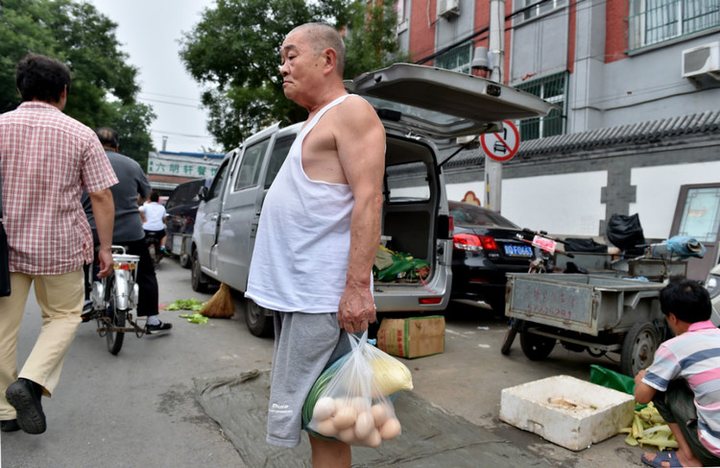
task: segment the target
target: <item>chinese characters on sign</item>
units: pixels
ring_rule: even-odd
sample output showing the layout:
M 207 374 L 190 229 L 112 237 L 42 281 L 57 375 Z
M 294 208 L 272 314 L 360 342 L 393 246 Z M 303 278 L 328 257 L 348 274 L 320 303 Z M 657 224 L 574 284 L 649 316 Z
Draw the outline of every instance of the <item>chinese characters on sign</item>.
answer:
M 215 176 L 222 158 L 210 158 L 197 155 L 166 153 L 153 153 L 151 152 L 148 159 L 148 175 L 154 175 L 171 176 L 187 178 L 206 178 Z

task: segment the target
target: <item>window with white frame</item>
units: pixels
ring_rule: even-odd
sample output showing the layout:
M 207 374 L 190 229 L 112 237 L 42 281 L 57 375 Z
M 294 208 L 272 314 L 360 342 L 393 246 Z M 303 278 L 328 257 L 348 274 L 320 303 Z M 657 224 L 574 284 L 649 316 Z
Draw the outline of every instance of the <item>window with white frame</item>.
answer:
M 630 0 L 627 22 L 627 47 L 629 51 L 635 50 L 708 29 L 720 27 L 720 2 L 716 0 Z
M 567 91 L 567 72 L 559 73 L 524 83 L 515 87 L 519 89 L 539 97 L 559 107 L 552 110 L 546 117 L 526 119 L 520 122 L 520 133 L 521 141 L 530 140 L 564 134 L 566 117 L 565 112 L 565 106 Z
M 470 66 L 473 55 L 473 46 L 472 42 L 467 42 L 453 48 L 436 57 L 434 61 L 434 66 L 440 68 L 451 70 L 463 73 L 470 74 L 471 70 Z
M 528 20 L 544 14 L 553 10 L 567 5 L 567 0 L 523 0 L 523 6 L 525 8 L 523 15 L 523 20 Z

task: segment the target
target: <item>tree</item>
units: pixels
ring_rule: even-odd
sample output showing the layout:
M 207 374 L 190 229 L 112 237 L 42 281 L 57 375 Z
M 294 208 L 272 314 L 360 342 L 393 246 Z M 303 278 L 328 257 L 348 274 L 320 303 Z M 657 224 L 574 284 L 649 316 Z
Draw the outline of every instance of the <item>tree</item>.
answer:
M 369 10 L 364 0 L 319 0 L 313 3 L 302 0 L 218 0 L 215 9 L 206 9 L 201 20 L 182 40 L 180 55 L 187 70 L 196 80 L 208 86 L 202 97 L 203 104 L 209 109 L 208 130 L 226 150 L 236 147 L 242 140 L 261 128 L 278 121 L 288 124 L 305 120 L 307 112 L 286 98 L 283 93 L 280 69 L 279 49 L 286 34 L 297 25 L 312 21 L 323 21 L 348 31 L 346 45 L 348 60 L 345 76 L 350 77 L 397 60 L 392 54 L 397 51 L 394 29 L 396 17 L 391 0 L 382 0 Z
M 0 12 L 0 113 L 14 109 L 22 101 L 16 90 L 14 79 L 15 64 L 29 52 L 39 53 L 53 57 L 67 64 L 71 69 L 73 80 L 65 113 L 92 128 L 100 126 L 111 126 L 120 133 L 124 153 L 142 163 L 147 161 L 147 153 L 153 149 L 148 128 L 155 116 L 149 106 L 137 102 L 136 97 L 139 87 L 137 83 L 137 68 L 127 64 L 128 55 L 121 51 L 115 32 L 117 24 L 98 12 L 93 5 L 65 0 L 3 0 Z
M 344 75 L 346 79 L 351 79 L 363 73 L 386 66 L 394 62 L 407 62 L 410 58 L 408 54 L 399 52 L 396 34 L 397 15 L 394 9 L 396 0 L 379 0 L 370 4 L 362 1 L 354 3 L 351 17 L 354 19 L 345 39 L 346 45 L 346 67 Z

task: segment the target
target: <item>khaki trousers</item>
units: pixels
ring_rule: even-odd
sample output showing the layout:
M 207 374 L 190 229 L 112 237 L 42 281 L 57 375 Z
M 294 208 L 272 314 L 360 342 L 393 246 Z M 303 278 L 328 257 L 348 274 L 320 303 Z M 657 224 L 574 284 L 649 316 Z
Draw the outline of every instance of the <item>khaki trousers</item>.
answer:
M 84 297 L 84 282 L 82 270 L 58 275 L 31 275 L 15 272 L 11 272 L 11 284 L 12 292 L 10 296 L 0 298 L 0 420 L 15 419 L 16 410 L 7 401 L 5 397 L 6 389 L 20 376 L 42 385 L 44 396 L 50 396 L 58 382 L 65 355 L 75 336 L 77 328 L 80 323 Z M 37 301 L 41 309 L 43 321 L 40 333 L 30 354 L 18 376 L 17 347 L 18 334 L 31 284 L 33 284 Z

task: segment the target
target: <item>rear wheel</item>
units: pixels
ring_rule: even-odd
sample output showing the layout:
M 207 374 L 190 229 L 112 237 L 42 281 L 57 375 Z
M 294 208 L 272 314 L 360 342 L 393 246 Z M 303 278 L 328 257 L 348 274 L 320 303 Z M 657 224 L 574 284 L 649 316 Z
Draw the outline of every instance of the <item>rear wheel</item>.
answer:
M 535 334 L 530 332 L 530 328 L 537 328 L 537 326 L 532 324 L 529 322 L 524 322 L 522 326 L 520 340 L 522 349 L 525 355 L 531 360 L 538 361 L 546 359 L 552 351 L 556 343 L 557 339 Z
M 112 283 L 112 287 L 110 287 L 110 295 L 108 303 L 107 313 L 110 321 L 105 323 L 108 328 L 106 335 L 106 338 L 108 350 L 111 354 L 116 355 L 120 352 L 124 339 L 124 331 L 120 331 L 114 328 L 116 327 L 121 329 L 125 327 L 127 314 L 127 310 L 117 308 L 116 297 L 116 283 L 113 277 Z
M 273 317 L 266 314 L 266 309 L 258 305 L 253 301 L 249 299 L 246 299 L 245 316 L 246 324 L 250 332 L 254 335 L 260 337 L 269 337 L 274 334 Z
M 208 286 L 208 279 L 206 275 L 202 272 L 200 264 L 198 257 L 197 250 L 192 251 L 191 272 L 191 286 L 194 291 L 203 293 L 207 293 L 209 289 Z
M 188 269 L 192 267 L 192 262 L 190 256 L 184 253 L 179 256 L 179 263 L 182 268 L 184 268 Z
M 634 377 L 640 370 L 648 368 L 653 360 L 655 352 L 659 344 L 659 338 L 653 325 L 648 322 L 640 322 L 634 324 L 625 336 L 621 353 L 621 372 L 625 374 Z

